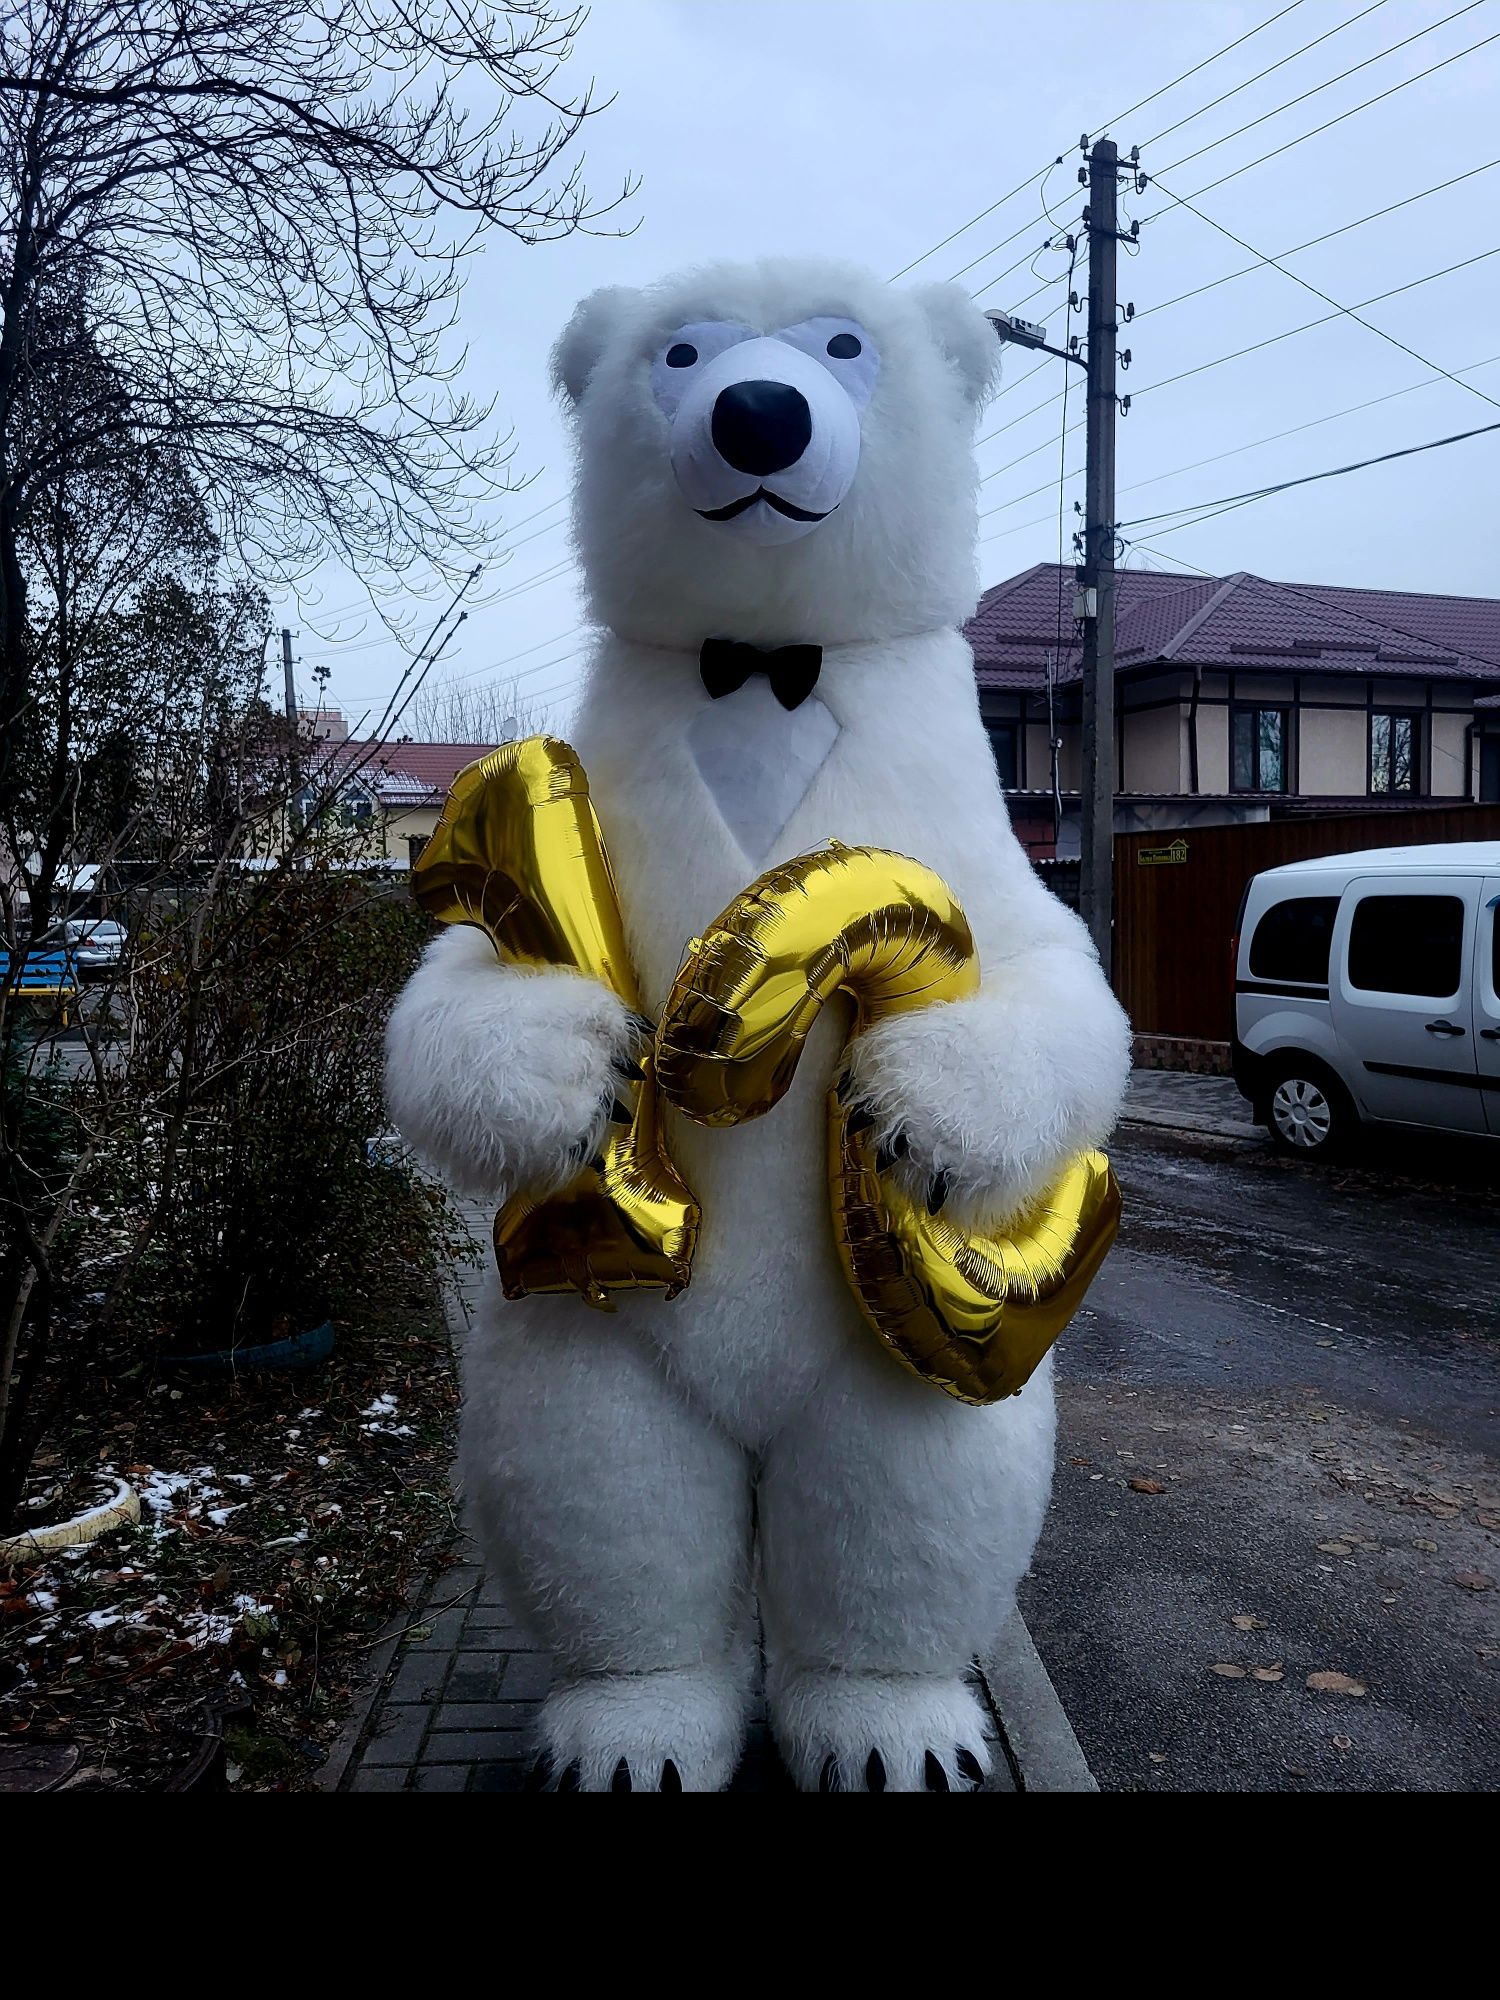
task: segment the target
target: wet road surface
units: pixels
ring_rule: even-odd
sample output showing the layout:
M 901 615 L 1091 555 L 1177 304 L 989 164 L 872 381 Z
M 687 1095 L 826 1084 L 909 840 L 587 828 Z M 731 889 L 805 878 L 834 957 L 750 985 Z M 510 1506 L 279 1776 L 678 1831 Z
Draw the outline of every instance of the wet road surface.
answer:
M 1111 1147 L 1126 1198 L 1126 1223 L 1087 1308 L 1059 1343 L 1059 1448 L 1053 1508 L 1022 1603 L 1030 1627 L 1102 1788 L 1156 1790 L 1483 1789 L 1500 1781 L 1500 1441 L 1500 1151 L 1386 1146 L 1349 1169 L 1287 1163 L 1265 1146 L 1223 1146 L 1128 1128 Z M 1365 1693 L 1307 1688 L 1309 1674 L 1340 1674 Z

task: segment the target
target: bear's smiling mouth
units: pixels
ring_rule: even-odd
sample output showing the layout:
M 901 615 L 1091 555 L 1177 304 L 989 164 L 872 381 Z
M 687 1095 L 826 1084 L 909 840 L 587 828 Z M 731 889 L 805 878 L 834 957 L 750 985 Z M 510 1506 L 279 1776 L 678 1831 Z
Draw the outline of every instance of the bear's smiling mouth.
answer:
M 818 523 L 834 510 L 830 509 L 821 513 L 804 510 L 781 498 L 762 486 L 751 493 L 721 508 L 710 510 L 696 510 L 702 519 L 718 522 L 729 521 L 738 517 L 759 501 L 764 500 L 775 510 L 790 519 L 807 523 Z

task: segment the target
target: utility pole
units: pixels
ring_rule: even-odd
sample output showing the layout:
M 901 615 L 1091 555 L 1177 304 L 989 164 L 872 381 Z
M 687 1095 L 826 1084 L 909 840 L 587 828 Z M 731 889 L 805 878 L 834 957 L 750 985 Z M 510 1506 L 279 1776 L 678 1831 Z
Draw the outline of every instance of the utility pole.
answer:
M 281 638 L 284 680 L 284 698 L 286 718 L 289 726 L 295 734 L 299 723 L 294 676 L 291 631 L 287 628 L 281 628 Z
M 1100 138 L 1090 150 L 1087 172 L 1088 299 L 1085 526 L 1081 576 L 1083 639 L 1082 730 L 1082 802 L 1080 908 L 1107 977 L 1112 973 L 1113 893 L 1113 829 L 1116 769 L 1115 690 L 1115 486 L 1118 206 L 1118 148 L 1112 140 Z
M 291 829 L 294 835 L 301 832 L 299 732 L 300 726 L 297 704 L 292 649 L 292 635 L 289 628 L 281 628 L 281 637 L 284 684 L 284 707 L 288 726 L 290 790 L 289 815 Z
M 1088 309 L 1086 355 L 1080 358 L 1076 336 L 1063 349 L 1047 344 L 1045 327 L 996 309 L 986 310 L 999 338 L 1086 368 L 1086 495 L 1083 533 L 1073 541 L 1082 559 L 1075 569 L 1074 618 L 1083 635 L 1080 909 L 1107 977 L 1112 974 L 1113 886 L 1113 833 L 1116 763 L 1115 702 L 1115 456 L 1117 411 L 1129 409 L 1130 397 L 1117 401 L 1117 367 L 1130 364 L 1130 350 L 1118 353 L 1118 147 L 1105 137 L 1090 146 L 1086 134 L 1081 143 L 1089 158 L 1078 174 L 1089 193 L 1083 221 L 1088 240 Z M 1137 192 L 1146 187 L 1135 148 L 1126 163 Z M 1075 249 L 1075 236 L 1066 233 L 1045 247 Z M 1134 222 L 1128 236 L 1138 239 L 1140 222 Z

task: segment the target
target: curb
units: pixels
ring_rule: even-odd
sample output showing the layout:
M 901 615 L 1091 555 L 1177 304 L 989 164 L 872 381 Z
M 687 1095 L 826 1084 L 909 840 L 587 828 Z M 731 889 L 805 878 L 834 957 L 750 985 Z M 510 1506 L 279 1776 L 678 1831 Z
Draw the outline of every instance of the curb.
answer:
M 391 1619 L 369 1651 L 369 1662 L 348 1714 L 310 1786 L 314 1792 L 338 1793 L 364 1745 L 380 1699 L 385 1691 L 399 1645 L 429 1597 L 437 1577 L 436 1573 L 415 1578 L 401 1609 Z
M 1000 1746 L 1011 1769 L 1015 1790 L 1022 1792 L 1098 1793 L 1099 1788 L 1020 1612 L 1015 1610 L 992 1650 L 977 1663 L 998 1724 Z M 1007 1789 L 992 1783 L 986 1789 Z
M 1243 1147 L 1257 1146 L 1264 1142 L 1265 1135 L 1259 1126 L 1225 1120 L 1199 1120 L 1185 1124 L 1180 1116 L 1132 1108 L 1123 1113 L 1119 1121 L 1119 1128 L 1134 1126 L 1165 1131 L 1186 1138 L 1231 1142 Z

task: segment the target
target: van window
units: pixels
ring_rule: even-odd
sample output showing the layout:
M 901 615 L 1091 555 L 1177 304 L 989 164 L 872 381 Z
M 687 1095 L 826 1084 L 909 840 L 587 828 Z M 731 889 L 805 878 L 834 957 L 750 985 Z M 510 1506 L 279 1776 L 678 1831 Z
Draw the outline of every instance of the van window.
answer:
M 1458 897 L 1446 895 L 1365 896 L 1356 907 L 1349 940 L 1349 982 L 1359 990 L 1440 998 L 1452 996 L 1460 988 L 1464 906 Z
M 1291 897 L 1270 907 L 1260 918 L 1251 941 L 1249 962 L 1251 974 L 1258 979 L 1324 985 L 1328 983 L 1331 940 L 1338 909 L 1338 897 Z

